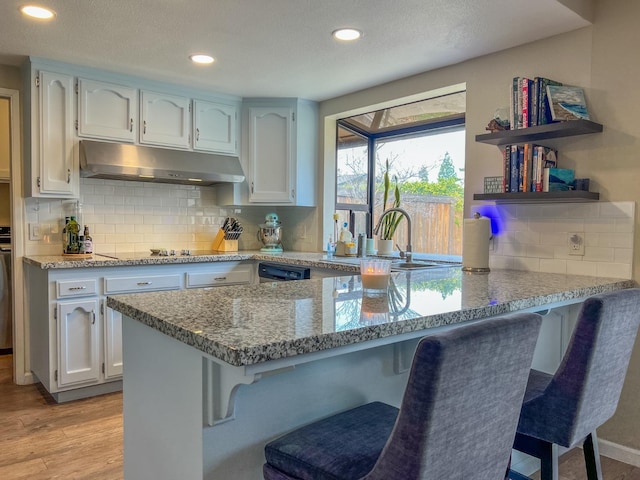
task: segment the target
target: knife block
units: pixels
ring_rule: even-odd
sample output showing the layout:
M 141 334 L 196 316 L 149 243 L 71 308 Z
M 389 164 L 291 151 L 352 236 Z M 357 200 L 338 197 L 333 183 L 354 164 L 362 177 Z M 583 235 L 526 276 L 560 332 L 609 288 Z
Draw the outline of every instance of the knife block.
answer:
M 213 242 L 212 249 L 218 252 L 238 252 L 238 239 L 226 240 L 225 237 L 225 233 L 221 228 L 217 234 Z

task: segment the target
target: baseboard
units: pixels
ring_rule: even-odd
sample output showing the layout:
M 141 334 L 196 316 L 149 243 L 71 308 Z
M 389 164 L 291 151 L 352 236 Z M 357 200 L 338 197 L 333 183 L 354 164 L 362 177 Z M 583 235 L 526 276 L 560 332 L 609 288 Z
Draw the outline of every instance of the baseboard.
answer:
M 640 450 L 635 449 L 614 443 L 608 440 L 598 439 L 598 446 L 600 455 L 637 467 L 640 467 Z

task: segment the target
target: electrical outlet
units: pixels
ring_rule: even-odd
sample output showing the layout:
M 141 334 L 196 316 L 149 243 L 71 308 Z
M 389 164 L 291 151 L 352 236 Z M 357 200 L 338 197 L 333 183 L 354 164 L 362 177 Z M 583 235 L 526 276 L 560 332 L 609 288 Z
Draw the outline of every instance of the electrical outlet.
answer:
M 29 240 L 33 241 L 42 240 L 42 234 L 40 225 L 36 223 L 30 223 L 29 226 Z
M 584 233 L 580 232 L 569 232 L 568 235 L 568 255 L 577 255 L 584 256 L 585 250 Z

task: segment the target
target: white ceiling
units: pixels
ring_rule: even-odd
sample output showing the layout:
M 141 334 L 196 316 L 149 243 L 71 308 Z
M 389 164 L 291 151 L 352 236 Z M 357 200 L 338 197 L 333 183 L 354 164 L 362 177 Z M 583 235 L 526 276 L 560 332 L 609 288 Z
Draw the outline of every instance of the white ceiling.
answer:
M 34 2 L 54 9 L 58 14 L 53 22 L 30 21 L 17 10 L 29 0 L 1 0 L 0 5 L 0 64 L 20 65 L 28 55 L 94 67 L 241 96 L 282 96 L 324 100 L 404 77 L 586 26 L 590 23 L 556 0 L 40 0 Z M 344 26 L 356 27 L 364 32 L 363 38 L 353 44 L 337 43 L 330 35 L 333 30 Z M 217 61 L 211 66 L 195 66 L 188 59 L 188 54 L 209 52 Z M 576 0 L 559 0 L 574 4 Z

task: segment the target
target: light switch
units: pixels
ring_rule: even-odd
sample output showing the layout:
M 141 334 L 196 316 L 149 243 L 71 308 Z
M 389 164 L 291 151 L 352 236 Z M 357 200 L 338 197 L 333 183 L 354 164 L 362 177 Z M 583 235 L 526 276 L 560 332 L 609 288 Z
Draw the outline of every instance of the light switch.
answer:
M 29 226 L 29 240 L 33 241 L 42 240 L 42 234 L 40 225 L 36 223 L 30 223 Z

